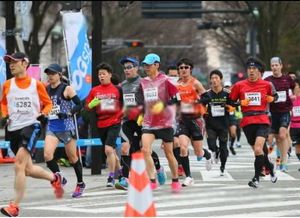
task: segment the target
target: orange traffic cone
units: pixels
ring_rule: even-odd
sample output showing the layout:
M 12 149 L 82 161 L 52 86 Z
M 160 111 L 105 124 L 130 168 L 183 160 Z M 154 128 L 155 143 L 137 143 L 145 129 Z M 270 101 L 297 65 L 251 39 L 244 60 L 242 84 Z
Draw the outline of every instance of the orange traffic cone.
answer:
M 0 163 L 14 163 L 15 162 L 15 158 L 7 158 L 3 157 L 2 150 L 1 148 L 0 151 Z
M 126 205 L 126 208 L 124 216 L 127 217 L 152 217 L 156 216 L 156 211 L 155 206 L 153 200 L 152 191 L 150 185 L 150 181 L 147 174 L 146 169 L 143 153 L 137 152 L 132 154 L 131 170 L 130 171 L 129 178 L 128 197 Z

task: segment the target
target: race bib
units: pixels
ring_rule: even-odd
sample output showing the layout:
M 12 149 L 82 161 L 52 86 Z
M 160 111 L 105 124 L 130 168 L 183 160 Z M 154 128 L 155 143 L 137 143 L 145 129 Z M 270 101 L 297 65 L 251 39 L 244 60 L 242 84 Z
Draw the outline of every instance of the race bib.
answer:
M 225 108 L 220 105 L 212 105 L 211 108 L 212 117 L 216 117 L 225 116 Z
M 300 106 L 295 106 L 292 108 L 293 116 L 296 117 L 300 117 Z
M 286 91 L 278 91 L 277 94 L 278 94 L 278 98 L 276 102 L 275 100 L 275 103 L 284 102 L 287 100 L 286 93 Z
M 153 101 L 157 101 L 159 99 L 158 96 L 158 88 L 156 87 L 152 88 L 146 88 L 144 91 L 144 95 L 146 103 L 147 102 Z
M 113 99 L 101 99 L 100 108 L 101 110 L 106 111 L 114 111 L 116 109 L 115 100 Z
M 181 112 L 184 113 L 188 113 L 186 114 L 193 113 L 194 113 L 195 109 L 194 111 L 194 105 L 193 104 L 183 103 L 182 101 L 181 106 Z
M 133 93 L 129 93 L 131 94 L 125 94 L 123 95 L 124 105 L 127 106 L 135 106 L 137 105 L 136 102 L 135 94 Z
M 261 104 L 261 93 L 259 92 L 247 92 L 246 94 L 245 92 L 245 97 L 246 99 L 250 99 L 249 107 L 250 106 L 260 106 Z
M 24 97 L 15 97 L 13 106 L 13 109 L 15 112 L 24 114 L 29 113 L 33 110 L 32 105 L 32 98 L 28 96 Z
M 58 118 L 57 114 L 60 113 L 60 105 L 53 105 L 52 109 L 48 116 L 49 118 L 49 120 L 58 119 Z

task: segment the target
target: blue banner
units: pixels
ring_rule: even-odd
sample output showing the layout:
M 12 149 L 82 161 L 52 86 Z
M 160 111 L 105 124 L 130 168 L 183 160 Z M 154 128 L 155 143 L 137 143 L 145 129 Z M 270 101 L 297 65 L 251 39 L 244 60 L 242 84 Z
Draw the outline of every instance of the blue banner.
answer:
M 6 52 L 5 48 L 1 45 L 3 43 L 0 43 L 0 84 L 3 84 L 6 79 L 6 64 L 4 60 L 3 59 L 3 58 L 6 53 Z
M 68 51 L 69 69 L 70 73 L 69 76 L 71 83 L 80 99 L 82 100 L 86 98 L 91 89 L 92 71 L 92 54 L 87 36 L 87 25 L 84 17 L 81 12 L 75 13 L 72 12 L 63 14 L 63 21 L 66 40 L 66 46 Z

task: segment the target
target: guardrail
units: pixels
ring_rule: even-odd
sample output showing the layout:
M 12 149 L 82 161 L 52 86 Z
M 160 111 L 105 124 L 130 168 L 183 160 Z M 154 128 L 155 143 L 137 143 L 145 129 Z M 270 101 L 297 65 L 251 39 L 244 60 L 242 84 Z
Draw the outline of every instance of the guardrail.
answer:
M 102 146 L 102 142 L 101 142 L 100 138 L 91 138 L 89 139 L 77 139 L 77 146 Z M 0 149 L 6 149 L 10 147 L 10 142 L 8 141 L 0 141 Z M 43 140 L 38 140 L 36 144 L 35 148 L 43 148 L 45 143 L 45 141 Z M 117 148 L 121 146 L 121 139 L 119 136 L 116 141 Z M 64 147 L 64 144 L 59 142 L 58 147 Z

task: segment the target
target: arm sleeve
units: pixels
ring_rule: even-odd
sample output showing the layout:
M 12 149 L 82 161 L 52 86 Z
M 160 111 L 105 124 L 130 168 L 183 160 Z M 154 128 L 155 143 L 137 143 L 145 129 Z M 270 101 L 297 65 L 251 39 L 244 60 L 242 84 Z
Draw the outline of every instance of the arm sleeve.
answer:
M 39 81 L 37 81 L 37 89 L 39 98 L 41 102 L 41 104 L 43 107 L 42 111 L 41 112 L 46 115 L 51 111 L 52 107 L 52 102 L 46 90 L 44 85 Z
M 73 96 L 71 99 L 72 101 L 75 105 L 72 107 L 71 112 L 73 114 L 80 112 L 82 108 L 82 103 L 77 95 Z
M 142 85 L 140 84 L 136 93 L 136 100 L 138 105 L 144 105 L 144 97 L 142 87 Z

